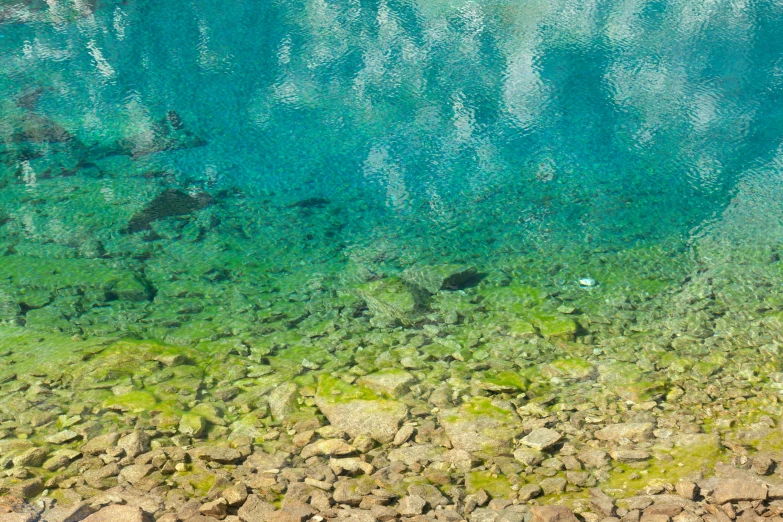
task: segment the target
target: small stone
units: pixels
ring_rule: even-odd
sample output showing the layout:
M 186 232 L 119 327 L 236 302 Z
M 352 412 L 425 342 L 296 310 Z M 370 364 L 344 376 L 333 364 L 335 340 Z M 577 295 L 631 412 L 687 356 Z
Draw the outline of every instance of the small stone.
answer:
M 542 451 L 556 444 L 563 436 L 557 431 L 546 428 L 537 428 L 521 440 L 522 443 L 536 450 Z
M 320 440 L 314 443 L 308 445 L 303 448 L 300 455 L 303 459 L 307 459 L 313 456 L 323 455 L 330 456 L 342 456 L 349 455 L 356 452 L 356 449 L 352 446 L 344 441 L 339 439 L 328 439 L 324 440 Z
M 80 448 L 82 452 L 89 455 L 98 455 L 105 452 L 116 445 L 120 438 L 119 433 L 110 433 L 98 436 L 91 439 Z
M 648 460 L 650 457 L 650 453 L 644 450 L 630 449 L 621 449 L 612 450 L 610 454 L 613 459 L 620 462 L 634 462 Z
M 675 485 L 675 489 L 678 495 L 688 500 L 695 500 L 698 494 L 698 487 L 695 483 L 688 481 L 680 481 Z
M 19 467 L 38 467 L 42 465 L 48 456 L 48 451 L 44 448 L 35 447 L 29 449 L 13 459 L 14 466 Z
M 75 440 L 81 436 L 79 434 L 71 430 L 64 430 L 46 438 L 45 442 L 52 444 L 63 444 Z
M 595 279 L 587 277 L 583 278 L 579 278 L 578 283 L 580 286 L 588 288 L 596 286 L 597 283 Z
M 120 479 L 121 479 L 135 485 L 139 481 L 153 472 L 155 468 L 151 465 L 147 464 L 137 464 L 129 466 L 122 469 L 119 475 Z
M 304 478 L 304 484 L 320 489 L 324 491 L 328 491 L 332 489 L 332 484 L 328 482 L 314 479 L 310 477 Z
M 275 507 L 270 503 L 264 501 L 258 496 L 253 494 L 248 496 L 248 497 L 242 506 L 237 512 L 238 516 L 245 521 L 261 521 L 265 519 L 265 516 L 275 511 Z
M 539 484 L 543 491 L 545 495 L 558 494 L 564 492 L 567 485 L 566 479 L 561 477 L 553 477 L 542 480 Z
M 244 484 L 240 483 L 232 486 L 224 490 L 221 495 L 226 501 L 229 506 L 234 507 L 242 505 L 248 497 L 248 487 Z
M 539 496 L 543 494 L 542 488 L 537 484 L 527 484 L 519 488 L 517 496 L 519 500 L 524 501 L 528 501 Z
M 544 459 L 544 455 L 540 452 L 531 448 L 519 448 L 514 451 L 514 458 L 518 461 L 526 466 L 536 466 L 542 463 Z
M 576 455 L 576 458 L 580 461 L 587 467 L 593 469 L 597 469 L 602 467 L 608 465 L 610 460 L 607 452 L 599 449 L 589 448 L 585 448 Z
M 134 431 L 119 439 L 117 446 L 125 450 L 126 455 L 131 458 L 134 458 L 143 453 L 150 451 L 150 439 L 148 435 L 141 431 Z
M 551 505 L 547 506 L 534 506 L 531 508 L 533 513 L 532 522 L 578 522 L 578 520 L 571 510 L 563 506 L 558 506 Z
M 205 434 L 207 427 L 206 421 L 201 415 L 188 414 L 184 414 L 180 420 L 178 428 L 179 433 L 195 438 L 201 438 Z
M 199 508 L 199 513 L 206 516 L 211 516 L 220 519 L 224 518 L 226 516 L 228 503 L 225 498 L 219 498 L 215 500 L 204 504 Z
M 397 510 L 402 516 L 413 516 L 422 514 L 426 503 L 425 499 L 417 495 L 407 495 L 400 500 Z
M 191 450 L 193 456 L 200 460 L 211 462 L 216 462 L 222 464 L 236 464 L 243 458 L 242 454 L 238 449 L 219 446 L 204 446 Z
M 414 435 L 415 429 L 412 425 L 407 424 L 402 426 L 393 439 L 392 444 L 396 446 L 399 446 L 406 442 Z

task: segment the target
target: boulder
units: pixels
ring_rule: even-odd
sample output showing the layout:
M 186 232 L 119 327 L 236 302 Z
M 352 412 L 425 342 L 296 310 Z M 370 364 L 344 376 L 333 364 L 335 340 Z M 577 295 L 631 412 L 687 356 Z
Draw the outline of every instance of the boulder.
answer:
M 466 284 L 476 277 L 477 271 L 474 266 L 455 264 L 445 264 L 443 265 L 415 267 L 405 271 L 402 276 L 405 281 L 420 288 L 432 294 L 442 290 L 453 290 L 461 288 Z
M 519 435 L 522 430 L 522 422 L 512 407 L 500 402 L 493 402 L 484 397 L 475 397 L 456 408 L 441 412 L 438 418 L 454 448 L 490 457 L 510 453 L 513 439 Z
M 321 375 L 315 399 L 315 403 L 332 425 L 344 431 L 353 437 L 365 435 L 382 443 L 392 442 L 402 421 L 407 417 L 408 409 L 403 403 L 397 401 L 382 399 L 370 389 L 363 387 L 351 385 L 345 382 L 326 375 Z

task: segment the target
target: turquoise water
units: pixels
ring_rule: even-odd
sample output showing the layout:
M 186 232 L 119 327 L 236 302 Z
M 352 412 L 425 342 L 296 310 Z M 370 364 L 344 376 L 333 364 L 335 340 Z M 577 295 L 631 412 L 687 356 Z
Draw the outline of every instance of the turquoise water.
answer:
M 42 260 L 86 258 L 133 271 L 147 288 L 143 310 L 122 319 L 123 326 L 154 314 L 167 302 L 162 288 L 173 279 L 200 281 L 198 296 L 208 295 L 241 311 L 249 294 L 227 295 L 244 284 L 298 294 L 305 302 L 312 294 L 390 275 L 419 264 L 472 263 L 489 279 L 517 278 L 566 292 L 576 290 L 575 279 L 590 276 L 606 286 L 612 278 L 592 263 L 599 254 L 624 271 L 619 279 L 643 278 L 677 284 L 704 259 L 700 246 L 778 241 L 780 143 L 783 136 L 783 6 L 780 2 L 542 1 L 305 1 L 283 2 L 5 0 L 0 8 L 1 160 L 0 239 L 7 255 Z M 122 305 L 86 300 L 66 316 L 71 322 L 100 304 L 103 312 L 123 315 Z M 21 323 L 27 310 L 60 298 L 52 293 L 9 312 Z M 20 275 L 8 268 L 9 295 L 19 291 Z M 71 270 L 44 265 L 44 272 Z

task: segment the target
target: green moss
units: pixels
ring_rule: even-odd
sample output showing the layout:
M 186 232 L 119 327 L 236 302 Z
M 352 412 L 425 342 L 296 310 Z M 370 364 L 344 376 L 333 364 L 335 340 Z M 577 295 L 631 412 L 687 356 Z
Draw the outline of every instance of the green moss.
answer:
M 150 411 L 155 408 L 157 401 L 155 397 L 150 393 L 143 391 L 134 391 L 118 396 L 112 396 L 106 399 L 103 404 L 104 408 L 137 413 Z
M 650 459 L 649 467 L 641 471 L 626 464 L 616 463 L 607 481 L 601 484 L 605 491 L 614 491 L 621 496 L 628 496 L 645 487 L 652 485 L 661 485 L 667 483 L 676 483 L 681 480 L 688 479 L 692 480 L 701 475 L 713 472 L 715 465 L 725 457 L 718 439 L 702 442 L 710 436 L 703 435 L 698 443 L 679 446 L 667 452 L 673 459 Z
M 578 358 L 564 358 L 553 361 L 542 368 L 542 374 L 552 377 L 559 377 L 582 380 L 594 376 L 596 371 L 594 366 L 584 359 Z
M 381 397 L 370 389 L 362 386 L 356 386 L 326 374 L 319 375 L 317 391 L 318 396 L 331 403 L 348 402 L 355 400 L 379 400 Z
M 422 298 L 400 279 L 392 277 L 363 284 L 354 289 L 355 294 L 365 302 L 372 313 L 379 318 L 395 319 L 405 324 L 409 324 L 415 320 L 416 313 L 422 305 Z
M 483 490 L 493 498 L 509 498 L 515 493 L 511 488 L 512 485 L 507 477 L 503 475 L 499 475 L 493 476 L 493 474 L 487 471 L 468 472 L 465 476 L 465 487 L 468 494 L 476 494 L 479 490 Z
M 530 320 L 539 330 L 542 336 L 547 339 L 560 339 L 569 340 L 574 338 L 578 328 L 576 322 L 569 317 L 537 310 L 529 315 Z
M 503 371 L 495 374 L 486 374 L 478 378 L 478 380 L 489 385 L 492 385 L 498 388 L 498 390 L 515 390 L 522 391 L 526 390 L 529 383 L 523 376 L 518 373 L 510 371 Z

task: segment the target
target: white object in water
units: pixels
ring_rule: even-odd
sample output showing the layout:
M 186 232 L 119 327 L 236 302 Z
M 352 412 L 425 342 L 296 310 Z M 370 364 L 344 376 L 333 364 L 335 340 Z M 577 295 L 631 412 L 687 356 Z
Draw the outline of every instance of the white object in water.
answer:
M 583 287 L 593 287 L 597 284 L 595 280 L 591 278 L 580 278 L 578 281 L 579 285 Z

